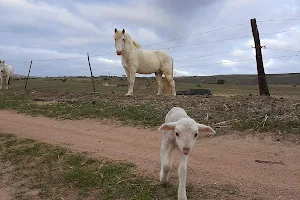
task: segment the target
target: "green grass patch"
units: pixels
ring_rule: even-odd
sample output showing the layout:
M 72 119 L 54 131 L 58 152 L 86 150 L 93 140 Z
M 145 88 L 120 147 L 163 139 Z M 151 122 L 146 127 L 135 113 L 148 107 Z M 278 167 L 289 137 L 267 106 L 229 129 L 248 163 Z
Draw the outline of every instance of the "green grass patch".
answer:
M 127 162 L 119 162 L 103 159 L 100 160 L 92 158 L 82 153 L 74 153 L 67 149 L 37 142 L 29 139 L 19 139 L 12 135 L 4 134 L 0 134 L 0 157 L 1 163 L 9 163 L 13 169 L 10 174 L 11 178 L 9 184 L 14 190 L 14 197 L 21 200 L 37 198 L 40 199 L 61 199 L 65 197 L 76 199 L 133 199 L 137 200 L 166 199 L 177 199 L 177 186 L 173 185 L 162 186 L 157 180 L 153 180 L 136 174 L 134 165 Z M 204 199 L 221 199 L 226 196 L 231 198 L 240 196 L 238 189 L 232 186 L 215 185 L 196 188 L 189 185 L 187 189 L 189 198 L 194 199 L 200 196 Z M 0 168 L 3 169 L 3 164 Z M 0 176 L 5 175 L 1 173 Z

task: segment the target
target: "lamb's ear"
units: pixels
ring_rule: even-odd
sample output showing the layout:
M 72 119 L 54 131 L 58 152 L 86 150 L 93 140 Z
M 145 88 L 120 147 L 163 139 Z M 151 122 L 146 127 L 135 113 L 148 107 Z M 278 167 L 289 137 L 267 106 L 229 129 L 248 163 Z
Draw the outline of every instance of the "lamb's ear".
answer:
M 123 28 L 122 33 L 125 34 L 125 29 L 124 30 Z
M 212 135 L 214 135 L 216 133 L 211 127 L 201 124 L 198 123 L 197 126 L 198 124 L 198 131 L 201 132 L 206 133 Z
M 176 124 L 178 123 L 174 122 L 169 122 L 171 123 L 165 123 L 158 128 L 158 131 L 164 132 L 165 131 L 171 131 L 175 130 Z
M 115 28 L 114 32 L 116 33 L 117 32 L 117 28 Z

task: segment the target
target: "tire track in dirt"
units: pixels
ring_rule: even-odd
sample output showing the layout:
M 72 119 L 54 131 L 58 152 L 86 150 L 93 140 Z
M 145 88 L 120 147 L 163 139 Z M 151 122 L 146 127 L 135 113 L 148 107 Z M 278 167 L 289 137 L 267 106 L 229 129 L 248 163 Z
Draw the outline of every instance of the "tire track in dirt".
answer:
M 254 192 L 256 196 L 266 199 L 275 199 L 281 196 L 279 200 L 288 199 L 300 199 L 300 145 L 296 145 L 278 142 L 274 142 L 270 139 L 260 140 L 249 137 L 243 138 L 228 136 L 219 136 L 217 137 L 200 139 L 192 150 L 189 160 L 188 183 L 192 183 L 201 185 L 210 184 L 231 184 L 239 187 L 243 193 L 251 196 Z M 162 134 L 154 130 L 122 126 L 120 123 L 107 120 L 58 120 L 41 117 L 35 117 L 19 114 L 13 111 L 2 110 L 0 113 L 0 132 L 15 134 L 20 137 L 32 138 L 42 142 L 64 146 L 76 151 L 85 151 L 98 158 L 105 157 L 117 160 L 127 160 L 136 164 L 140 171 L 152 175 L 158 179 L 159 169 L 160 164 L 159 159 L 159 153 Z M 175 154 L 171 180 L 173 183 L 177 184 L 177 176 L 178 156 Z M 286 165 L 256 163 L 255 159 L 283 162 Z

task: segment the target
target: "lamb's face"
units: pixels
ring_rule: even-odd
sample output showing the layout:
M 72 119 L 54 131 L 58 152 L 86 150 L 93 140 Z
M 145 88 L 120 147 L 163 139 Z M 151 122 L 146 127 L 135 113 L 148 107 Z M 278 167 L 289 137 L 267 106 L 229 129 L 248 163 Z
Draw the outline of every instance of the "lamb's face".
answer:
M 190 151 L 193 147 L 200 133 L 215 134 L 215 132 L 211 127 L 195 122 L 193 119 L 189 118 L 184 118 L 176 122 L 172 122 L 163 124 L 158 130 L 161 131 L 172 131 L 176 138 L 176 142 L 180 150 L 184 155 L 188 155 Z
M 198 128 L 197 123 L 191 120 L 186 120 L 182 122 L 177 123 L 179 124 L 177 126 L 176 124 L 175 130 L 176 142 L 180 150 L 184 155 L 188 155 L 190 151 L 194 145 L 198 136 Z

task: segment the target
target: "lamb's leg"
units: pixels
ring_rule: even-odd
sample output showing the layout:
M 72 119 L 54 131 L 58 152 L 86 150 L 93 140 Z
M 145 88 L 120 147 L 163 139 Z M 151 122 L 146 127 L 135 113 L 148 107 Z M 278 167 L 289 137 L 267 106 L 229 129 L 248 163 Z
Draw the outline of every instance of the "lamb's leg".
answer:
M 179 183 L 178 192 L 178 200 L 187 200 L 186 191 L 186 184 L 187 172 L 188 156 L 182 154 L 180 160 L 180 164 L 178 168 Z
M 155 73 L 158 85 L 158 91 L 157 95 L 161 95 L 162 94 L 163 84 L 162 73 L 161 72 L 157 72 Z
M 171 145 L 170 144 L 168 145 L 164 139 L 162 142 L 160 154 L 161 162 L 160 178 L 160 182 L 163 184 L 167 183 L 169 178 L 170 172 L 172 168 L 172 153 L 173 149 Z

